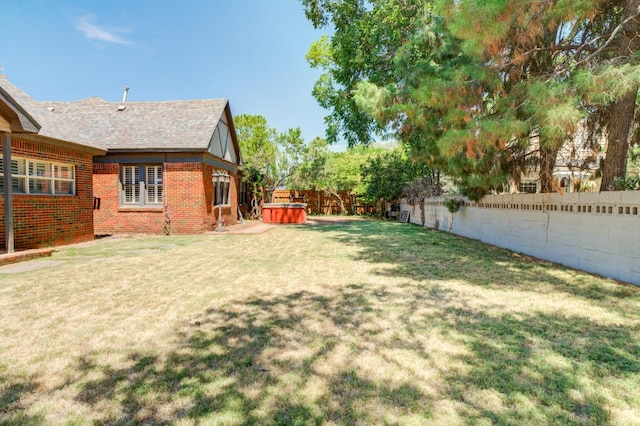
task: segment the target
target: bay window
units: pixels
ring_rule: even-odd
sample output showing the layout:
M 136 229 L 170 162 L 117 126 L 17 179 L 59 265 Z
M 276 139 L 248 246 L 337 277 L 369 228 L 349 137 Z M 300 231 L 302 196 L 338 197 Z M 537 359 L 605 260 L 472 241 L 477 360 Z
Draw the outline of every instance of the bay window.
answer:
M 229 195 L 230 179 L 229 175 L 225 172 L 219 172 L 214 172 L 212 177 L 212 181 L 214 186 L 214 205 L 229 205 Z

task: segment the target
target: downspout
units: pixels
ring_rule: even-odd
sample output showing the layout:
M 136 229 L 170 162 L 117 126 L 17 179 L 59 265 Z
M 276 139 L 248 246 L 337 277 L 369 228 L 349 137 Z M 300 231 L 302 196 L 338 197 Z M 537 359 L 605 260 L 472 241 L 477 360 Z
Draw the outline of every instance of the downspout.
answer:
M 3 166 L 4 174 L 3 178 L 4 188 L 4 207 L 5 229 L 5 244 L 7 253 L 14 253 L 14 235 L 12 186 L 11 151 L 11 138 L 8 133 L 2 131 L 3 157 Z

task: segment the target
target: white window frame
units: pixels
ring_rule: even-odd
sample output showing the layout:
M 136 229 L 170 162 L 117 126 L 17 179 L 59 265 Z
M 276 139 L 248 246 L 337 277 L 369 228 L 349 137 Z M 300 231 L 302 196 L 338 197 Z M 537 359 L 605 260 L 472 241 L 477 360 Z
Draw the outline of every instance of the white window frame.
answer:
M 162 208 L 164 199 L 163 178 L 163 164 L 132 164 L 130 165 L 121 165 L 120 178 L 120 206 L 125 207 L 155 207 Z M 129 188 L 129 194 L 127 193 Z
M 161 205 L 163 204 L 163 199 L 164 195 L 163 188 L 163 169 L 162 165 L 147 165 L 145 168 L 146 186 L 145 190 L 146 204 Z
M 123 165 L 121 171 L 121 194 L 120 198 L 121 204 L 126 206 L 129 205 L 137 206 L 142 204 L 140 194 L 141 192 L 140 165 Z
M 535 181 L 522 181 L 519 185 L 518 187 L 519 193 L 537 193 L 539 192 L 538 187 L 538 183 Z M 534 192 L 530 192 L 533 188 Z
M 11 156 L 11 168 L 12 192 L 16 194 L 41 195 L 70 196 L 76 196 L 76 179 L 75 166 L 71 164 L 54 162 L 44 160 L 22 157 L 17 157 Z M 0 181 L 4 179 L 3 161 L 3 157 L 0 155 Z M 66 191 L 62 190 L 66 185 Z M 0 192 L 4 194 L 4 188 Z

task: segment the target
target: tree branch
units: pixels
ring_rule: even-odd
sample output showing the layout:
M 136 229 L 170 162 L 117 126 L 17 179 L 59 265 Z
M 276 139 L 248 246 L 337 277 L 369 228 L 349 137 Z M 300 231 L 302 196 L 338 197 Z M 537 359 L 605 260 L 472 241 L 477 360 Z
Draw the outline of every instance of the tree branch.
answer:
M 610 36 L 604 44 L 590 55 L 584 59 L 580 61 L 575 64 L 576 67 L 590 60 L 594 57 L 600 53 L 611 43 L 618 32 L 623 29 L 623 26 L 630 21 L 640 16 L 640 10 L 634 14 L 623 20 L 612 32 Z

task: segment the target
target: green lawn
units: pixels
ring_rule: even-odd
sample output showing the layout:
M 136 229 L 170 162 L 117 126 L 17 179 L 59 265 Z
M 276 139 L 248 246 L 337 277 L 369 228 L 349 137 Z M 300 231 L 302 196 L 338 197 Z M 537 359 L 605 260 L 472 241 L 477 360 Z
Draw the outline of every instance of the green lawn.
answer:
M 406 224 L 356 220 L 348 225 L 276 227 L 263 234 L 108 239 L 83 246 L 61 248 L 52 258 L 36 261 L 46 267 L 16 274 L 0 274 L 0 424 L 262 424 L 286 425 L 329 424 L 640 424 L 640 289 L 438 232 Z

